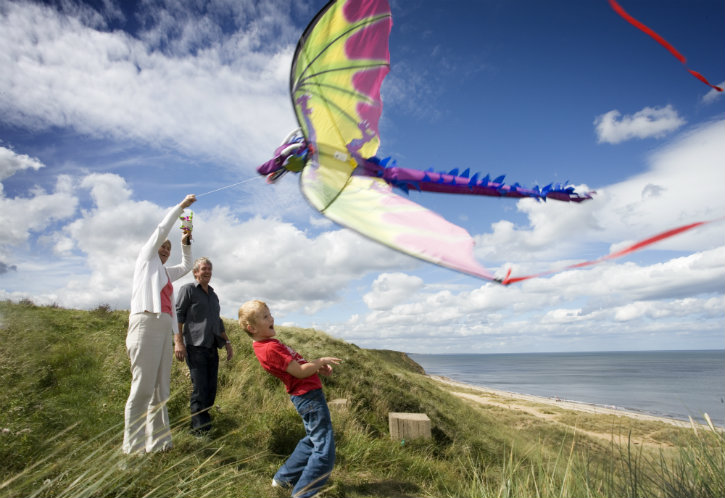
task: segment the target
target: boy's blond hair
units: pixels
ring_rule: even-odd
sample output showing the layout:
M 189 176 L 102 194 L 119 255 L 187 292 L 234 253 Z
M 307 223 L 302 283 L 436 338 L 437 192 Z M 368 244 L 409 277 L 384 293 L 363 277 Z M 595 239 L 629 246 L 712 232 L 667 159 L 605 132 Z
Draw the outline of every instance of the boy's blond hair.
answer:
M 268 307 L 265 302 L 258 300 L 252 300 L 244 303 L 238 310 L 238 321 L 241 328 L 251 337 L 252 335 L 248 328 L 252 325 L 256 324 L 257 313 Z

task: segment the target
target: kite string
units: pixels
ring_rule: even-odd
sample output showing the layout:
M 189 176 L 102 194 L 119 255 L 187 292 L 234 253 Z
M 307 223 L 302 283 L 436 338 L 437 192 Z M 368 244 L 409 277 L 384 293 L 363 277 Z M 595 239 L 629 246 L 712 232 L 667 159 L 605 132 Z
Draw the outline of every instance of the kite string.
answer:
M 258 179 L 263 177 L 259 177 L 255 176 L 241 181 L 212 190 L 201 194 L 197 194 L 196 197 L 197 198 L 226 189 L 245 183 Z

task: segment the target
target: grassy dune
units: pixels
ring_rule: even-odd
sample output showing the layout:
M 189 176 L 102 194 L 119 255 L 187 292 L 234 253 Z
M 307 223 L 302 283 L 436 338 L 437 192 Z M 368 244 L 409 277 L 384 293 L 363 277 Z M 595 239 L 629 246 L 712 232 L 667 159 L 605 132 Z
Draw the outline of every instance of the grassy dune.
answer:
M 662 423 L 536 407 L 551 412 L 545 419 L 530 411 L 472 402 L 422 374 L 421 368 L 401 352 L 366 350 L 314 330 L 278 327 L 279 337 L 309 358 L 330 354 L 346 360 L 324 383 L 327 399 L 347 398 L 350 408 L 332 411 L 339 457 L 324 497 L 389 496 L 393 497 L 620 496 L 725 497 L 725 442 L 721 432 L 709 427 L 681 428 Z M 124 346 L 128 314 L 102 306 L 92 312 L 4 302 L 0 305 L 0 378 L 3 388 L 0 405 L 0 497 L 36 496 L 213 497 L 282 497 L 285 493 L 270 487 L 271 476 L 304 433 L 301 423 L 278 380 L 263 372 L 252 354 L 251 341 L 232 320 L 225 323 L 237 354 L 229 364 L 221 359 L 217 405 L 213 410 L 214 429 L 207 440 L 189 435 L 188 402 L 191 387 L 185 364 L 174 362 L 169 410 L 173 426 L 174 450 L 133 459 L 122 454 L 123 411 L 130 384 L 130 372 Z M 433 422 L 433 440 L 394 442 L 388 434 L 388 412 L 425 412 Z

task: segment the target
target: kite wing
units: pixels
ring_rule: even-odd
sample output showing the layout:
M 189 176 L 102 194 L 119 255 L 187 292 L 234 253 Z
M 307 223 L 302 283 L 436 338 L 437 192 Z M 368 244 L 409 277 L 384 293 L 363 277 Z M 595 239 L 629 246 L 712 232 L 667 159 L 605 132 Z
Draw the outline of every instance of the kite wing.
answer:
M 388 38 L 392 24 L 390 9 L 386 0 L 345 0 L 329 2 L 308 26 L 298 43 L 291 71 L 290 91 L 297 118 L 308 147 L 308 162 L 302 173 L 301 184 L 304 194 L 317 209 L 324 212 L 344 188 L 358 163 L 351 154 L 358 158 L 374 156 L 379 146 L 378 124 L 382 109 L 380 87 L 389 70 Z M 330 165 L 326 159 L 335 155 L 343 159 Z
M 292 67 L 290 89 L 294 107 L 306 144 L 307 163 L 302 171 L 300 181 L 303 194 L 313 206 L 327 217 L 376 241 L 417 258 L 479 277 L 494 280 L 493 276 L 473 258 L 473 240 L 466 231 L 416 203 L 393 193 L 391 188 L 383 179 L 367 176 L 358 167 L 375 155 L 379 146 L 378 124 L 382 109 L 380 86 L 389 69 L 388 39 L 392 23 L 388 0 L 347 0 L 329 2 L 306 29 L 298 44 Z

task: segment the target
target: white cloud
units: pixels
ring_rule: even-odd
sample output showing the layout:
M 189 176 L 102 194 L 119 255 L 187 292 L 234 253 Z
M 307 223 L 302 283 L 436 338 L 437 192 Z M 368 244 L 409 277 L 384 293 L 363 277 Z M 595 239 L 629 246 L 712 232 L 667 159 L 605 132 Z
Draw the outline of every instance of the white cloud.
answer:
M 4 147 L 0 147 L 0 181 L 10 177 L 19 171 L 30 169 L 37 170 L 44 167 L 44 164 L 36 158 L 33 158 L 27 155 L 21 154 L 17 154 L 13 151 Z M 0 194 L 2 194 L 2 190 L 0 190 Z
M 38 187 L 33 188 L 29 197 L 7 198 L 4 194 L 4 186 L 0 182 L 0 211 L 9 215 L 3 217 L 3 236 L 0 240 L 0 275 L 17 270 L 17 265 L 13 256 L 18 251 L 28 251 L 28 242 L 33 234 L 38 234 L 48 227 L 68 219 L 76 212 L 77 200 L 73 195 L 73 185 L 70 177 L 62 175 L 57 178 L 54 192 L 49 193 Z M 7 179 L 16 173 L 28 169 L 37 171 L 45 166 L 38 159 L 22 154 L 17 154 L 13 151 L 4 147 L 0 147 L 0 181 Z
M 621 306 L 614 309 L 614 319 L 619 322 L 629 321 L 644 318 L 651 320 L 662 320 L 671 317 L 690 317 L 694 316 L 703 317 L 711 317 L 718 316 L 723 310 L 721 299 L 715 297 L 707 299 L 687 298 L 673 300 L 665 302 L 651 301 L 639 301 Z
M 725 121 L 716 121 L 690 130 L 651 154 L 647 171 L 612 185 L 597 187 L 594 199 L 577 205 L 558 202 L 538 203 L 528 199 L 517 201 L 517 209 L 528 216 L 528 226 L 518 226 L 508 220 L 492 224 L 492 233 L 475 236 L 477 258 L 485 263 L 508 263 L 514 268 L 513 274 L 546 270 L 548 266 L 539 262 L 558 260 L 558 266 L 575 263 L 566 259 L 585 250 L 593 259 L 647 237 L 686 224 L 717 219 L 725 213 L 725 151 L 721 140 L 725 133 Z M 669 249 L 693 251 L 720 246 L 725 236 L 723 223 L 714 223 L 651 246 L 654 250 Z M 599 248 L 598 243 L 606 243 L 609 247 Z
M 694 128 L 651 155 L 649 170 L 643 173 L 602 189 L 606 194 L 604 209 L 597 223 L 603 227 L 609 227 L 621 237 L 628 235 L 630 240 L 645 236 L 683 224 L 714 219 L 722 216 L 725 211 L 725 172 L 721 165 L 725 162 L 725 150 L 722 146 L 722 137 L 725 132 L 725 121 L 717 121 Z M 664 247 L 694 250 L 706 246 L 722 243 L 722 226 L 716 231 L 698 231 L 689 236 L 677 237 L 666 243 Z
M 371 291 L 363 296 L 363 300 L 370 309 L 388 309 L 405 300 L 407 297 L 416 292 L 423 286 L 423 280 L 417 277 L 401 273 L 383 273 L 378 276 L 373 283 Z
M 558 308 L 548 311 L 542 318 L 542 323 L 550 323 L 562 325 L 571 323 L 582 320 L 581 309 L 577 308 L 575 309 L 564 309 Z
M 0 212 L 9 214 L 3 218 L 3 236 L 0 240 L 0 258 L 8 262 L 11 253 L 11 249 L 24 251 L 28 249 L 26 245 L 32 233 L 37 233 L 51 226 L 68 219 L 76 212 L 77 200 L 73 194 L 73 186 L 70 178 L 64 175 L 58 177 L 54 192 L 49 193 L 42 189 L 38 188 L 33 189 L 30 197 L 23 198 L 17 197 L 12 199 L 0 196 Z
M 679 116 L 677 111 L 670 105 L 660 108 L 646 107 L 632 115 L 623 115 L 617 110 L 613 110 L 597 117 L 594 122 L 598 142 L 615 144 L 636 138 L 642 139 L 652 137 L 659 138 L 678 129 L 685 124 L 685 120 Z
M 710 89 L 708 93 L 703 96 L 702 101 L 705 104 L 711 104 L 719 99 L 723 97 L 724 92 L 713 89 Z M 724 81 L 714 86 L 717 86 L 721 88 L 725 88 L 725 81 Z
M 127 187 L 124 179 L 114 174 L 92 174 L 87 176 L 81 181 L 80 186 L 90 190 L 91 196 L 99 210 L 112 210 L 117 206 L 127 201 L 131 197 L 131 192 Z
M 691 321 L 697 319 L 703 334 L 692 341 L 710 341 L 717 340 L 725 309 L 722 294 L 725 290 L 725 247 L 651 265 L 619 264 L 610 263 L 587 270 L 569 271 L 549 278 L 532 280 L 510 287 L 487 284 L 474 289 L 458 291 L 437 291 L 431 286 L 425 286 L 386 309 L 371 308 L 367 314 L 359 315 L 342 324 L 335 324 L 327 328 L 331 333 L 362 345 L 390 348 L 405 344 L 406 350 L 414 352 L 478 351 L 483 352 L 519 346 L 527 350 L 543 348 L 563 337 L 569 338 L 564 343 L 576 349 L 577 337 L 591 339 L 590 345 L 598 343 L 597 335 L 604 338 L 603 346 L 615 349 L 629 349 L 652 335 L 662 336 L 690 329 Z M 372 283 L 371 292 L 375 291 L 378 283 Z
M 172 41 L 183 46 L 167 52 L 158 49 L 148 40 L 142 41 L 121 31 L 102 31 L 97 29 L 98 20 L 89 23 L 89 16 L 74 17 L 40 4 L 11 2 L 5 4 L 0 17 L 0 107 L 5 122 L 28 128 L 69 127 L 89 136 L 130 139 L 160 147 L 170 145 L 189 154 L 218 159 L 234 165 L 241 159 L 260 163 L 285 131 L 295 127 L 287 93 L 287 77 L 294 43 L 285 36 L 261 44 L 259 37 L 263 27 L 254 25 L 218 40 L 219 34 L 209 34 L 202 49 L 182 56 L 182 47 L 199 46 L 190 36 L 205 36 L 214 26 L 189 15 L 176 20 L 168 11 L 158 12 L 165 20 L 157 20 L 161 33 L 168 23 L 189 23 L 176 26 L 184 32 Z M 282 19 L 277 19 L 278 28 L 294 32 Z M 269 15 L 255 22 L 272 22 Z
M 407 258 L 344 229 L 330 231 L 311 237 L 291 224 L 270 218 L 257 217 L 244 221 L 237 220 L 226 209 L 216 209 L 211 212 L 195 215 L 195 228 L 199 254 L 214 255 L 215 282 L 219 289 L 224 309 L 235 311 L 241 303 L 250 298 L 259 298 L 268 302 L 280 317 L 290 311 L 313 313 L 338 301 L 349 284 L 369 272 L 405 267 Z M 225 227 L 225 237 L 218 237 L 219 227 Z
M 212 255 L 215 273 L 213 283 L 222 300 L 225 316 L 234 316 L 239 305 L 252 297 L 266 299 L 281 316 L 292 309 L 312 313 L 337 301 L 349 284 L 369 272 L 409 267 L 412 263 L 411 259 L 344 229 L 331 230 L 312 237 L 289 223 L 259 216 L 241 221 L 227 208 L 218 207 L 211 210 L 195 210 L 193 256 Z M 61 266 L 71 262 L 75 254 L 83 254 L 82 271 L 76 269 L 58 281 L 46 280 L 45 288 L 33 296 L 40 303 L 56 302 L 67 307 L 91 308 L 103 303 L 127 310 L 133 267 L 138 250 L 169 207 L 157 206 L 149 201 L 132 201 L 132 192 L 123 178 L 114 174 L 90 174 L 76 182 L 79 189 L 90 192 L 93 205 L 65 226 L 57 223 L 60 219 L 68 220 L 78 202 L 69 177 L 60 177 L 56 193 L 50 195 L 36 189 L 28 199 L 1 199 L 0 206 L 4 211 L 17 213 L 2 246 L 6 254 L 4 269 L 14 264 L 20 278 L 31 278 L 41 272 L 32 254 L 28 255 L 24 245 L 28 242 L 30 231 L 46 229 L 46 233 L 36 243 L 49 245 L 61 258 Z M 177 261 L 181 231 L 172 230 L 172 262 Z M 51 266 L 55 262 L 47 260 L 41 264 Z M 189 273 L 185 281 L 193 280 Z
M 234 317 L 239 304 L 253 297 L 267 300 L 280 318 L 293 312 L 314 313 L 341 300 L 344 292 L 369 272 L 383 272 L 361 294 L 369 312 L 352 315 L 348 321 L 321 324 L 326 331 L 364 346 L 393 348 L 409 351 L 494 351 L 565 343 L 574 349 L 582 338 L 601 335 L 623 350 L 645 336 L 664 337 L 698 317 L 703 335 L 710 337 L 715 324 L 722 324 L 723 306 L 721 297 L 725 280 L 725 247 L 720 246 L 661 263 L 646 265 L 611 262 L 588 270 L 570 271 L 508 287 L 491 284 L 477 286 L 429 284 L 419 277 L 391 271 L 414 265 L 414 261 L 342 228 L 311 236 L 291 224 L 267 217 L 239 219 L 228 207 L 195 210 L 194 257 L 212 255 L 215 273 L 212 283 L 222 299 L 224 317 Z M 86 190 L 94 203 L 69 224 L 49 229 L 45 238 L 63 258 L 55 260 L 20 259 L 13 274 L 24 279 L 43 281 L 42 286 L 22 294 L 7 286 L 0 297 L 18 299 L 29 294 L 37 303 L 56 303 L 70 307 L 91 308 L 103 303 L 127 309 L 133 263 L 139 247 L 170 206 L 159 206 L 146 201 L 134 201 L 130 188 L 121 177 L 111 174 L 89 174 L 76 182 L 62 178 L 56 191 L 65 193 L 69 205 L 75 205 L 75 196 Z M 28 199 L 5 199 L 5 209 L 13 211 L 23 202 L 43 203 L 49 195 L 36 189 Z M 177 261 L 180 231 L 172 230 L 172 263 Z M 176 285 L 192 279 L 190 274 Z

